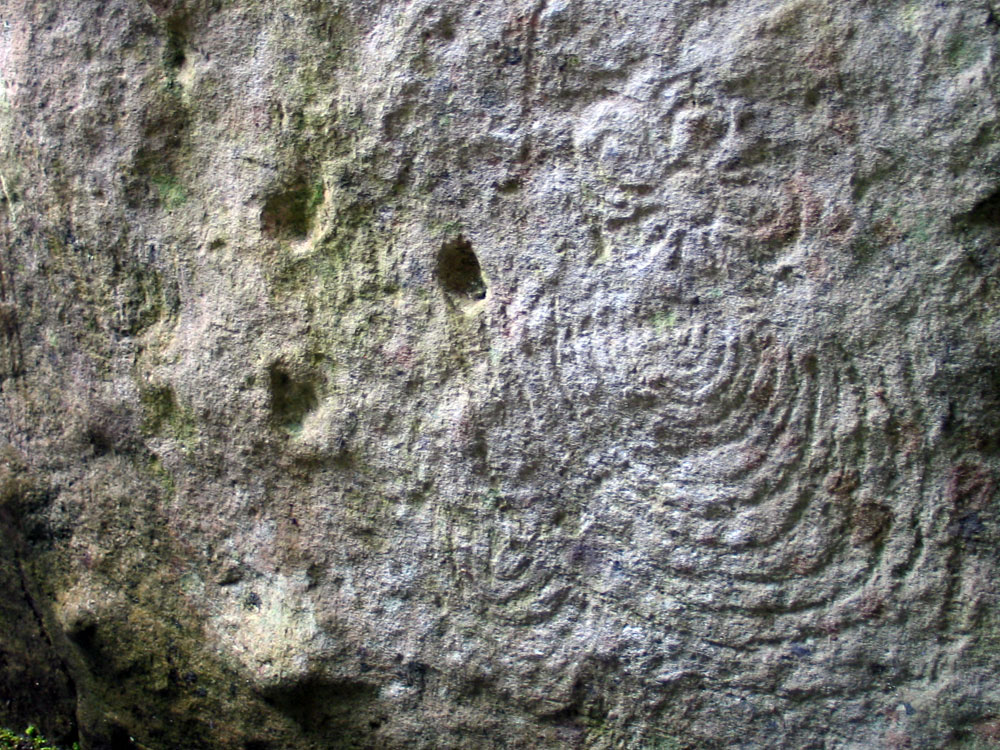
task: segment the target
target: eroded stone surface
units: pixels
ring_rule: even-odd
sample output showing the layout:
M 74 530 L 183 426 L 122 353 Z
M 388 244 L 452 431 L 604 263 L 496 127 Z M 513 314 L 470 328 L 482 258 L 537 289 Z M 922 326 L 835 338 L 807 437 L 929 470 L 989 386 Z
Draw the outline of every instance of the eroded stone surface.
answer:
M 48 500 L 30 513 L 38 532 L 21 552 L 55 650 L 76 685 L 82 746 L 283 748 L 332 747 L 990 747 L 998 735 L 996 562 L 998 417 L 998 9 L 986 1 L 752 0 L 593 3 L 311 2 L 7 2 L 1 13 L 3 435 Z

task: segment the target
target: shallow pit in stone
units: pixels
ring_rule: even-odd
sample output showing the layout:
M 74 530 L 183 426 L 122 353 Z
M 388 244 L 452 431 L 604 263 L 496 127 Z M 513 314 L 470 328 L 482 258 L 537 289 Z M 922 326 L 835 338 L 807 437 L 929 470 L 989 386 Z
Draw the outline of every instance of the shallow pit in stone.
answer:
M 310 382 L 294 378 L 282 365 L 276 363 L 269 368 L 269 384 L 272 418 L 275 424 L 291 432 L 297 432 L 301 430 L 304 419 L 317 406 L 318 402 L 315 386 Z
M 305 178 L 300 177 L 269 194 L 266 199 L 261 214 L 261 231 L 266 235 L 280 239 L 302 240 L 308 236 L 316 210 L 322 197 L 321 187 L 311 185 Z

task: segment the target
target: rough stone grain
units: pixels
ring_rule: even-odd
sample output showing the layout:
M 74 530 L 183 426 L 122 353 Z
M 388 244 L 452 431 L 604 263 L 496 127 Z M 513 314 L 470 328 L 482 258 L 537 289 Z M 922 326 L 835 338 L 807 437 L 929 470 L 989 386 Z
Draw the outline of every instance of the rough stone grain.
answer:
M 1000 352 L 1000 10 L 994 0 L 535 0 L 509 3 L 408 0 L 0 0 L 0 362 L 1 388 L 0 721 L 34 723 L 89 748 L 837 748 L 984 748 L 1000 746 L 1000 612 L 998 608 Z

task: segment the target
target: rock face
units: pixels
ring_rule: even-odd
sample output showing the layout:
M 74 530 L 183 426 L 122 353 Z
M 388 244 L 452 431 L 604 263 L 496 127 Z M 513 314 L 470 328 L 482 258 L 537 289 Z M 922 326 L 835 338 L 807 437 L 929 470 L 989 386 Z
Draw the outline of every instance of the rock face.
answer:
M 416 0 L 3 0 L 0 4 L 0 376 L 0 528 L 0 722 L 32 722 L 86 748 L 290 748 L 986 748 L 1000 745 L 997 476 L 1000 469 L 1000 9 L 994 0 L 721 0 L 468 2 Z

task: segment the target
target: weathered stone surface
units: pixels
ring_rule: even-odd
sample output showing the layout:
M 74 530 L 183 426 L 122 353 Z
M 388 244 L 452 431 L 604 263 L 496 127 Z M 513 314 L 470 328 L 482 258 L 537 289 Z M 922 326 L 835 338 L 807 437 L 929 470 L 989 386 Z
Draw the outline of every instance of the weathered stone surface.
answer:
M 0 174 L 3 178 L 0 326 L 4 459 L 43 490 L 11 490 L 1 581 L 31 594 L 7 591 L 2 623 L 31 622 L 48 645 L 35 667 L 52 676 L 59 732 L 76 722 L 83 748 L 588 747 L 899 748 L 992 747 L 1000 736 L 998 573 L 1000 155 L 997 64 L 1000 10 L 992 0 L 759 0 L 487 3 L 177 0 L 0 2 Z M 0 719 L 23 721 L 28 709 L 0 705 Z M 21 678 L 0 663 L 0 687 Z
M 0 624 L 3 628 L 0 640 L 0 715 L 6 720 L 20 721 L 23 725 L 40 724 L 50 736 L 65 739 L 74 737 L 75 689 L 58 653 L 47 634 L 41 606 L 36 601 L 37 593 L 32 591 L 26 571 L 30 546 L 46 533 L 45 523 L 33 513 L 45 505 L 47 498 L 31 480 L 23 463 L 11 451 L 5 450 L 0 468 L 0 592 Z

